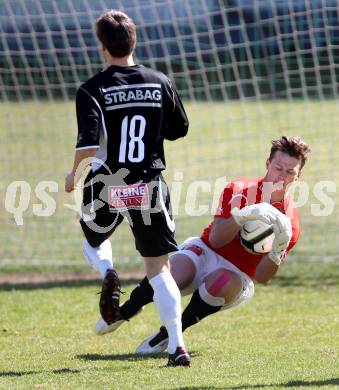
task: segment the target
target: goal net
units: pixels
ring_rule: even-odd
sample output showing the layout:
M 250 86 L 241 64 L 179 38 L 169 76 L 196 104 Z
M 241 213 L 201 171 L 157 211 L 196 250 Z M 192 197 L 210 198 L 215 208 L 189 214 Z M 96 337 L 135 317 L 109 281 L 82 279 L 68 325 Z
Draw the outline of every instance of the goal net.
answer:
M 77 130 L 73 97 L 78 86 L 105 66 L 100 56 L 93 26 L 96 18 L 106 9 L 117 8 L 131 16 L 137 25 L 138 39 L 136 61 L 164 72 L 174 81 L 185 104 L 190 121 L 190 131 L 186 138 L 166 145 L 168 170 L 164 174 L 171 190 L 178 242 L 200 233 L 215 211 L 219 195 L 225 183 L 238 177 L 257 177 L 264 174 L 266 160 L 271 140 L 282 135 L 298 135 L 311 145 L 312 155 L 303 172 L 302 183 L 295 195 L 300 206 L 302 236 L 292 256 L 305 259 L 334 258 L 338 253 L 337 227 L 339 206 L 336 185 L 338 181 L 338 154 L 339 112 L 338 95 L 339 67 L 339 0 L 122 0 L 0 0 L 0 150 L 1 232 L 0 236 L 1 264 L 46 262 L 58 265 L 82 263 L 81 230 L 78 223 L 80 192 L 67 196 L 63 190 L 64 175 L 71 166 Z M 131 233 L 126 223 L 111 239 L 116 263 L 133 262 L 138 258 Z

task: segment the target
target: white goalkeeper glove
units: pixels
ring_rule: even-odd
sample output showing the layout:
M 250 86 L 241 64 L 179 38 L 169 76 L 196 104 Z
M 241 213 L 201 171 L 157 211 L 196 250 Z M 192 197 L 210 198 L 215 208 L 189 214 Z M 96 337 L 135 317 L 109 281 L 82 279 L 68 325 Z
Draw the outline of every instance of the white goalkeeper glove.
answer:
M 273 243 L 271 252 L 269 252 L 268 256 L 275 264 L 280 265 L 285 255 L 286 250 L 290 242 L 292 235 L 292 229 L 290 220 L 283 214 L 279 212 L 280 214 L 276 216 L 276 221 L 273 225 L 273 229 L 275 234 L 275 237 Z
M 260 220 L 268 224 L 272 224 L 276 221 L 277 215 L 281 214 L 279 210 L 267 203 L 259 203 L 243 207 L 242 209 L 235 207 L 231 210 L 231 214 L 236 222 L 239 226 L 243 226 L 247 222 L 251 220 Z

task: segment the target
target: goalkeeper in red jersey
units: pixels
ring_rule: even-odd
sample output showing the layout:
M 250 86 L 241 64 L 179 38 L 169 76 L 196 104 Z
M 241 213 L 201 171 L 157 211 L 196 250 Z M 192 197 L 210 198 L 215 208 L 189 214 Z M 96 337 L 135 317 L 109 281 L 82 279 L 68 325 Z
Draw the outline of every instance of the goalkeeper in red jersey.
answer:
M 249 300 L 254 294 L 254 281 L 265 284 L 276 274 L 281 264 L 298 240 L 300 231 L 298 213 L 288 193 L 288 187 L 300 177 L 311 148 L 298 137 L 282 137 L 272 142 L 271 152 L 266 162 L 266 173 L 264 177 L 253 179 L 242 179 L 229 183 L 222 193 L 218 210 L 213 220 L 204 230 L 201 236 L 187 239 L 170 258 L 171 272 L 183 296 L 192 294 L 191 300 L 182 314 L 182 323 L 183 331 L 211 314 L 237 306 Z M 245 222 L 259 220 L 273 225 L 275 236 L 271 251 L 265 254 L 251 254 L 241 245 L 238 233 Z M 98 335 L 116 330 L 124 321 L 128 320 L 141 310 L 143 306 L 153 300 L 153 290 L 146 277 L 132 292 L 129 300 L 120 306 L 116 322 L 108 326 L 101 318 L 97 322 L 95 330 Z M 135 352 L 142 354 L 161 352 L 167 349 L 168 337 L 165 327 L 161 327 L 156 333 L 143 341 Z

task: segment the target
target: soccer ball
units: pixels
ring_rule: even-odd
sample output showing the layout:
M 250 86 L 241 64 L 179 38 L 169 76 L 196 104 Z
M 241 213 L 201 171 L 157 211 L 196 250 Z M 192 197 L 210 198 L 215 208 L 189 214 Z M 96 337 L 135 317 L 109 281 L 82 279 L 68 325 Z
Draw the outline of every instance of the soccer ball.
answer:
M 255 220 L 246 222 L 242 227 L 239 233 L 240 242 L 245 249 L 249 252 L 253 254 L 264 254 L 270 252 L 272 248 L 273 241 L 275 236 L 272 225 L 267 224 L 259 220 Z

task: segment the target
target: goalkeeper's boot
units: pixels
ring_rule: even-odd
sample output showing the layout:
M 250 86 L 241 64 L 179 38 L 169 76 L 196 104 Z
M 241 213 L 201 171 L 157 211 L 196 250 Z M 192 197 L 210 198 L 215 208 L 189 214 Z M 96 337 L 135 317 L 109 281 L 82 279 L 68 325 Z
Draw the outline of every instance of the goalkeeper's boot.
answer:
M 103 281 L 100 299 L 99 302 L 99 307 L 101 315 L 104 321 L 109 325 L 113 323 L 119 315 L 118 310 L 119 310 L 120 292 L 121 294 L 120 285 L 120 281 L 117 274 L 115 270 L 109 269 L 106 273 Z
M 189 367 L 191 366 L 191 362 L 190 357 L 188 353 L 185 348 L 186 347 L 177 347 L 176 351 L 172 354 L 169 354 L 169 358 L 168 361 L 167 366 L 171 367 L 178 366 L 184 366 Z
M 102 317 L 99 318 L 96 323 L 94 328 L 94 332 L 98 335 L 103 335 L 108 333 L 113 332 L 125 322 L 130 321 L 125 319 L 124 319 L 121 314 L 120 309 L 118 309 L 114 322 L 109 325 L 106 323 Z M 135 314 L 135 315 L 139 314 L 143 309 L 143 307 Z
M 160 330 L 151 336 L 142 341 L 142 343 L 137 347 L 136 352 L 138 354 L 144 355 L 164 352 L 167 348 L 168 344 L 168 334 L 166 328 L 163 326 L 161 326 Z

